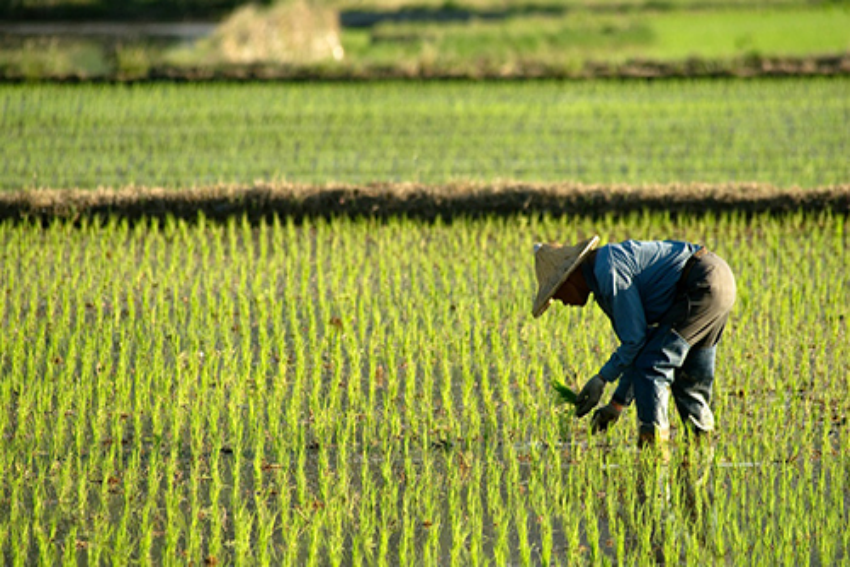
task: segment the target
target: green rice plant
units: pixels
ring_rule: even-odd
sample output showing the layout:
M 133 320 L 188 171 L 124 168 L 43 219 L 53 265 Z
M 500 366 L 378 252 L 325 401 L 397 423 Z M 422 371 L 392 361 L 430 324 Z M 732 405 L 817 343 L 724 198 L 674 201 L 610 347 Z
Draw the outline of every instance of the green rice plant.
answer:
M 417 522 L 416 515 L 411 509 L 410 498 L 403 498 L 402 503 L 401 520 L 401 533 L 398 552 L 398 557 L 401 564 L 411 564 L 415 562 L 413 545 L 415 526 Z
M 551 383 L 557 403 L 575 405 L 576 403 L 577 394 L 572 390 L 556 378 L 553 378 Z
M 234 553 L 239 557 L 246 557 L 253 554 L 252 535 L 255 519 L 254 514 L 248 510 L 247 503 L 236 510 L 236 514 L 234 518 L 235 539 L 234 542 Z

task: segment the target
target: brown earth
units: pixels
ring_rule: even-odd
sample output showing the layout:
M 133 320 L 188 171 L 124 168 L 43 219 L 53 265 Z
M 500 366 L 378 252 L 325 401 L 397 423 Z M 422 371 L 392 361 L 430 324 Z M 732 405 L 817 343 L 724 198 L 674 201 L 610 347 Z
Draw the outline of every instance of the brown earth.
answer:
M 578 79 L 657 79 L 846 76 L 851 72 L 848 53 L 801 57 L 772 57 L 754 56 L 728 61 L 720 61 L 694 58 L 683 61 L 632 60 L 625 63 L 588 62 L 582 68 L 574 69 L 533 62 L 507 69 L 484 66 L 456 69 L 451 68 L 395 65 L 352 68 L 344 66 L 299 64 L 246 64 L 197 68 L 183 67 L 154 67 L 93 77 L 81 75 L 47 75 L 36 77 L 17 76 L 9 68 L 0 68 L 0 81 L 8 82 L 25 81 L 62 82 L 168 82 L 253 81 L 360 81 L 405 79 L 468 80 Z
M 849 215 L 849 185 L 812 189 L 787 189 L 755 184 L 706 185 L 702 184 L 679 184 L 637 187 L 570 184 L 533 184 L 516 182 L 500 184 L 462 183 L 434 186 L 411 184 L 332 185 L 260 184 L 249 186 L 230 185 L 187 189 L 137 188 L 82 190 L 55 190 L 43 189 L 0 193 L 0 221 L 48 223 L 56 219 L 72 220 L 117 218 L 132 221 L 172 217 L 193 220 L 202 213 L 206 218 L 219 221 L 243 216 L 254 222 L 275 217 L 290 218 L 300 221 L 306 218 L 359 217 L 382 218 L 403 217 L 427 220 L 490 216 L 529 215 L 581 215 L 626 214 L 638 211 L 662 211 L 677 215 L 698 215 L 721 212 L 738 212 L 746 215 L 825 211 Z

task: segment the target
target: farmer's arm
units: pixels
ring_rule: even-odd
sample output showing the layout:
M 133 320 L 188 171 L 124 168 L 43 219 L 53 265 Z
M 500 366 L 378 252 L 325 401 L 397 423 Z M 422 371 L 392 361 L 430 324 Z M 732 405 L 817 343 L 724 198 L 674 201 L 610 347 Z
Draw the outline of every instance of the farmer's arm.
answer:
M 646 337 L 646 320 L 643 304 L 637 287 L 631 278 L 626 278 L 619 274 L 617 270 L 613 270 L 603 282 L 598 274 L 598 280 L 602 293 L 608 293 L 611 312 L 610 317 L 615 331 L 621 343 L 608 360 L 599 371 L 599 375 L 607 382 L 613 382 L 623 375 L 626 370 L 631 366 L 644 344 Z M 631 381 L 627 375 L 617 391 L 625 395 L 627 390 L 631 389 Z M 627 402 L 628 398 L 621 401 Z

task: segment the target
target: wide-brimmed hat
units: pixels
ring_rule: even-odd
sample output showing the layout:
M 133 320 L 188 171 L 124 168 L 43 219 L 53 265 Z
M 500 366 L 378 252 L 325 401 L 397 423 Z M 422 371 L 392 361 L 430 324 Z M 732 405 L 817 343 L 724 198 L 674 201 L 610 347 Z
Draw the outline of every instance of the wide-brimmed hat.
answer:
M 566 245 L 546 244 L 537 243 L 534 248 L 536 273 L 538 284 L 538 292 L 533 305 L 533 316 L 536 318 L 541 316 L 549 306 L 555 293 L 593 249 L 600 240 L 596 235 L 573 246 Z

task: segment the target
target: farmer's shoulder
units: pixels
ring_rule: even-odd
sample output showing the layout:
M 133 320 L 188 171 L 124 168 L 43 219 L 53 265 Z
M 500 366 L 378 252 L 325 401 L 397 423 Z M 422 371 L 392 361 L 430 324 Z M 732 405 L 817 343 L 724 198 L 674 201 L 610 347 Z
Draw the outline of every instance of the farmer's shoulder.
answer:
M 608 273 L 619 274 L 624 277 L 640 273 L 649 266 L 654 265 L 668 257 L 679 254 L 689 244 L 682 242 L 651 240 L 626 240 L 621 242 L 607 244 L 599 249 L 595 261 L 595 273 L 599 276 Z
M 606 254 L 610 257 L 616 259 L 626 259 L 631 257 L 646 256 L 653 256 L 673 252 L 678 252 L 684 249 L 696 249 L 700 246 L 688 242 L 676 240 L 626 240 L 622 242 L 609 244 L 599 249 L 602 251 L 607 248 Z
M 607 244 L 599 248 L 597 256 L 598 262 L 605 264 L 614 264 L 628 262 L 633 257 L 641 252 L 641 251 L 648 243 L 644 241 L 634 240 L 627 240 L 620 242 Z
M 639 242 L 633 240 L 623 241 L 624 242 L 606 244 L 598 249 L 594 262 L 594 271 L 596 276 L 604 280 L 608 278 L 610 274 L 629 272 L 634 268 Z

